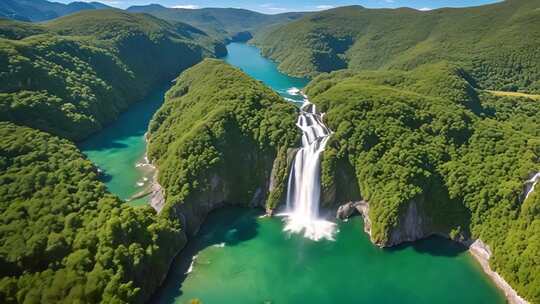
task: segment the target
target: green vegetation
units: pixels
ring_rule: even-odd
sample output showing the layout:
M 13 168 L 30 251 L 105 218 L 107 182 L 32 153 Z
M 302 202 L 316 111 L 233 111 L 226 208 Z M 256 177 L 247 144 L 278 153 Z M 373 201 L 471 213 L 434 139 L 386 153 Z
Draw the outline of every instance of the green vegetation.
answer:
M 2 122 L 0 126 L 0 199 L 1 224 L 0 235 L 0 303 L 144 303 L 162 281 L 172 259 L 185 243 L 185 237 L 176 224 L 162 217 L 157 217 L 150 207 L 138 208 L 130 207 L 106 191 L 105 185 L 98 181 L 98 171 L 70 142 L 39 131 Z
M 408 72 L 398 71 L 335 72 L 317 77 L 307 88 L 307 93 L 325 114 L 325 121 L 334 132 L 323 155 L 322 170 L 323 192 L 328 192 L 333 187 L 337 187 L 336 192 L 355 194 L 358 188 L 362 198 L 369 201 L 373 240 L 382 244 L 390 242 L 391 234 L 403 224 L 405 211 L 414 201 L 423 220 L 418 228 L 431 233 L 443 233 L 455 238 L 480 238 L 490 246 L 493 252 L 492 265 L 523 297 L 535 303 L 540 303 L 540 195 L 538 190 L 523 202 L 523 185 L 532 173 L 540 171 L 540 115 L 538 100 L 521 97 L 498 96 L 487 92 L 476 91 L 469 83 L 463 70 L 452 64 L 442 62 L 423 66 Z M 356 185 L 335 182 L 343 172 L 351 172 L 345 180 L 356 180 Z M 361 199 L 357 196 L 347 199 Z
M 254 42 L 261 48 L 264 55 L 280 62 L 279 69 L 293 75 L 313 75 L 345 68 L 356 70 L 393 69 L 410 70 L 427 63 L 449 61 L 462 67 L 475 87 L 507 91 L 540 92 L 540 38 L 540 2 L 525 0 L 510 0 L 486 6 L 455 9 L 451 8 L 423 12 L 410 9 L 367 9 L 357 6 L 337 8 L 308 16 L 265 32 L 255 37 Z
M 90 10 L 112 8 L 104 4 L 97 2 L 89 2 L 75 1 L 68 4 L 43 0 L 3 0 L 0 4 L 0 17 L 8 18 L 23 21 L 43 21 L 52 19 L 69 14 L 84 10 Z
M 0 21 L 0 47 L 0 120 L 9 121 L 39 129 L 74 140 L 81 140 L 113 120 L 132 103 L 141 99 L 159 84 L 171 80 L 182 70 L 197 63 L 205 57 L 223 53 L 224 47 L 199 30 L 185 24 L 172 24 L 148 15 L 127 13 L 116 10 L 99 10 L 80 13 L 64 17 L 42 25 L 36 25 L 5 21 Z
M 159 170 L 159 181 L 166 191 L 166 203 L 164 214 L 179 204 L 202 204 L 226 202 L 240 204 L 260 204 L 269 196 L 267 203 L 271 206 L 275 206 L 276 198 L 285 186 L 287 170 L 282 170 L 283 162 L 286 158 L 287 147 L 295 147 L 300 137 L 295 125 L 297 113 L 295 106 L 285 101 L 270 89 L 236 69 L 219 60 L 206 59 L 203 63 L 189 69 L 178 78 L 176 85 L 167 92 L 165 103 L 155 115 L 149 127 L 148 157 L 155 162 Z M 282 161 L 276 170 L 276 185 L 269 195 L 268 188 L 273 163 L 277 156 Z
M 169 8 L 156 4 L 141 6 L 132 6 L 126 10 L 133 12 L 147 13 L 168 21 L 183 22 L 201 29 L 222 41 L 248 41 L 255 33 L 268 27 L 275 26 L 295 20 L 305 15 L 305 13 L 287 13 L 268 15 L 242 9 L 228 8 L 214 8 L 192 9 Z

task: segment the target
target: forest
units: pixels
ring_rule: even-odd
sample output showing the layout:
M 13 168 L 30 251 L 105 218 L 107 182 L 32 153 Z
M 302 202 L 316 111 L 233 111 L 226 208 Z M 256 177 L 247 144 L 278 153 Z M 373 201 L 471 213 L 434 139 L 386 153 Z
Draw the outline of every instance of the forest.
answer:
M 71 142 L 43 132 L 5 122 L 0 122 L 0 209 L 1 214 L 0 245 L 0 303 L 144 303 L 159 285 L 168 271 L 170 262 L 187 241 L 178 224 L 158 216 L 151 207 L 138 208 L 129 206 L 107 191 L 105 185 L 99 181 L 99 171 L 77 149 Z
M 0 21 L 0 120 L 28 126 L 76 141 L 84 139 L 115 119 L 133 103 L 142 99 L 154 88 L 175 78 L 182 70 L 199 62 L 205 57 L 223 55 L 224 46 L 203 32 L 188 25 L 179 23 L 172 24 L 148 15 L 126 13 L 118 10 L 96 10 L 83 12 L 63 17 L 44 24 L 37 25 L 5 20 Z
M 360 6 L 341 7 L 306 16 L 298 20 L 264 31 L 255 37 L 252 42 L 262 49 L 262 54 L 279 62 L 279 68 L 288 74 L 300 76 L 315 76 L 322 72 L 328 72 L 346 68 L 357 70 L 397 69 L 410 70 L 424 64 L 448 61 L 461 66 L 475 87 L 486 89 L 509 91 L 540 92 L 540 35 L 540 1 L 510 0 L 482 6 L 455 9 L 445 8 L 428 11 L 420 11 L 408 8 L 390 9 L 367 9 Z
M 295 126 L 297 110 L 294 105 L 285 101 L 270 89 L 240 71 L 219 60 L 208 59 L 183 73 L 177 80 L 176 85 L 167 92 L 165 103 L 155 115 L 149 127 L 148 157 L 155 163 L 159 171 L 159 181 L 166 191 L 166 210 L 182 204 L 189 204 L 196 206 L 209 200 L 202 197 L 209 197 L 232 204 L 253 204 L 275 208 L 277 204 L 282 202 L 288 174 L 286 163 L 287 148 L 296 147 L 300 135 Z M 274 190 L 267 190 L 273 163 L 276 157 L 281 160 L 276 177 Z
M 335 131 L 323 156 L 322 169 L 322 187 L 327 190 L 336 187 L 338 193 L 348 193 L 348 199 L 369 201 L 372 239 L 380 245 L 392 244 L 391 236 L 400 225 L 408 206 L 415 203 L 423 219 L 423 228 L 426 234 L 438 233 L 459 240 L 480 238 L 489 245 L 493 253 L 490 263 L 522 296 L 533 302 L 540 302 L 539 276 L 540 271 L 540 196 L 537 192 L 524 200 L 524 183 L 535 173 L 540 171 L 540 113 L 537 99 L 522 97 L 502 97 L 472 87 L 461 69 L 450 63 L 440 63 L 421 67 L 408 72 L 396 71 L 335 72 L 319 76 L 308 85 L 307 93 L 326 115 L 327 125 Z M 348 178 L 357 182 L 351 186 L 346 183 L 335 184 L 340 172 L 350 172 Z
M 340 203 L 364 199 L 370 203 L 371 237 L 378 246 L 395 245 L 393 238 L 411 204 L 419 210 L 425 235 L 440 234 L 458 241 L 481 238 L 494 252 L 489 264 L 522 296 L 533 303 L 540 303 L 540 190 L 524 197 L 524 182 L 540 169 L 540 5 L 538 1 L 510 0 L 486 6 L 423 12 L 411 9 L 367 9 L 358 6 L 338 8 L 318 13 L 265 15 L 236 9 L 174 10 L 156 6 L 133 7 L 130 12 L 119 10 L 88 10 L 38 24 L 0 19 L 0 303 L 146 303 L 166 277 L 171 262 L 198 228 L 194 218 L 180 218 L 187 211 L 202 219 L 220 203 L 274 209 L 284 202 L 290 159 L 301 140 L 296 124 L 298 108 L 261 83 L 215 57 L 226 55 L 225 41 L 251 39 L 288 74 L 315 77 L 305 90 L 333 132 L 323 156 L 321 167 L 322 207 L 334 208 Z M 149 206 L 131 207 L 106 189 L 103 175 L 74 144 L 101 130 L 159 85 L 174 83 L 148 127 L 147 157 L 157 169 L 157 178 L 165 194 L 164 210 L 159 214 Z

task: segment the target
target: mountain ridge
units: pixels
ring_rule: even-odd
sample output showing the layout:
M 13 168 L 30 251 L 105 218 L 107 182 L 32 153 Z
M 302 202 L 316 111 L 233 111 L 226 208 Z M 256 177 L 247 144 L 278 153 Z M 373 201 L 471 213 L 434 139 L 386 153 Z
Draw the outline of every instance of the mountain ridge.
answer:
M 321 73 L 348 68 L 355 71 L 363 70 L 394 69 L 410 70 L 423 64 L 441 61 L 448 61 L 461 65 L 478 87 L 496 90 L 540 92 L 540 55 L 534 51 L 540 47 L 540 2 L 516 0 L 465 8 L 443 8 L 430 11 L 421 11 L 410 9 L 370 9 L 350 7 L 341 7 L 307 16 L 256 35 L 253 43 L 262 49 L 262 54 L 277 61 L 281 70 L 295 76 L 315 76 Z
M 4 17 L 21 21 L 29 21 L 36 22 L 49 20 L 84 10 L 107 9 L 113 8 L 100 2 L 90 2 L 76 1 L 66 4 L 42 0 L 3 0 L 0 4 L 0 17 Z

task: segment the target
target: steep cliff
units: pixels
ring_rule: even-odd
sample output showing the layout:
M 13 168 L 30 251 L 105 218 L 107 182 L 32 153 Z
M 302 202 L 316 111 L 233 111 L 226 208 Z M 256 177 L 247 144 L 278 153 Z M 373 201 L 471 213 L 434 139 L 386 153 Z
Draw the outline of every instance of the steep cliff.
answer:
M 155 115 L 149 127 L 149 137 L 148 156 L 158 169 L 158 179 L 164 199 L 160 214 L 181 220 L 188 234 L 195 234 L 207 213 L 224 204 L 267 207 L 272 210 L 283 197 L 287 173 L 287 149 L 295 145 L 300 136 L 295 127 L 296 108 L 259 82 L 221 61 L 208 59 L 182 74 L 167 94 L 165 103 Z

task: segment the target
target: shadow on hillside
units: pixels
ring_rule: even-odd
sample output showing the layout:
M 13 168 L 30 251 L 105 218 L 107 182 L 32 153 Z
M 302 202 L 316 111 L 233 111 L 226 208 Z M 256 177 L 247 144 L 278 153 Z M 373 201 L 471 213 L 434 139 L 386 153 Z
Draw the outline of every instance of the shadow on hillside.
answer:
M 422 254 L 428 254 L 434 256 L 454 257 L 462 253 L 467 250 L 467 247 L 461 244 L 447 239 L 442 237 L 437 236 L 433 236 L 419 241 L 405 243 L 385 250 L 390 251 L 399 251 L 411 248 L 415 251 Z
M 226 247 L 235 246 L 256 237 L 258 233 L 259 225 L 257 222 L 258 211 L 251 209 L 232 207 L 225 207 L 212 212 L 208 216 L 196 237 L 192 239 L 175 259 L 165 281 L 148 303 L 173 303 L 175 299 L 183 294 L 182 287 L 192 262 L 201 251 L 211 246 L 224 246 Z M 197 268 L 196 258 L 193 267 Z

